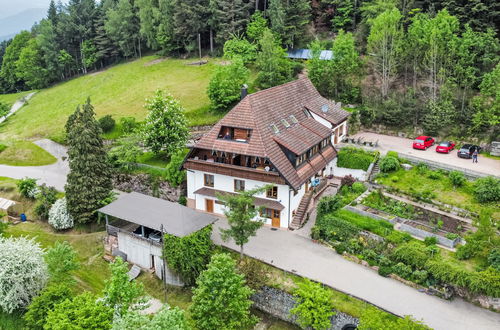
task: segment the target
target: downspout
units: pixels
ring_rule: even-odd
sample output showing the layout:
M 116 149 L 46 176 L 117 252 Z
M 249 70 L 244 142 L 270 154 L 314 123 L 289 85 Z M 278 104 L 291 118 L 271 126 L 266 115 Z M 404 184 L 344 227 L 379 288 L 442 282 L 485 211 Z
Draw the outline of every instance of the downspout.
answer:
M 290 219 L 291 211 L 290 205 L 291 207 L 291 193 L 292 189 L 289 189 L 289 193 L 288 206 L 288 227 L 289 227 L 291 223 Z

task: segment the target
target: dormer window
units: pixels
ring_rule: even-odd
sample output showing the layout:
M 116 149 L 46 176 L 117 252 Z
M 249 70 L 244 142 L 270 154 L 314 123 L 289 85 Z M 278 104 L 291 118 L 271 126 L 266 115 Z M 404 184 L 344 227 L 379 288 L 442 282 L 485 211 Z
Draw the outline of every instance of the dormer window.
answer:
M 311 118 L 312 116 L 310 113 L 307 109 L 303 109 L 303 111 L 304 113 L 307 118 Z
M 281 119 L 281 123 L 287 128 L 291 126 L 290 125 L 286 119 Z
M 270 126 L 274 133 L 277 134 L 279 133 L 279 129 L 278 128 L 275 124 L 271 124 Z
M 293 114 L 289 116 L 290 119 L 292 123 L 297 124 L 298 122 L 297 118 L 296 118 Z
M 226 126 L 222 126 L 219 133 L 218 137 L 219 139 L 228 140 L 239 142 L 244 142 L 244 143 L 248 142 L 251 136 L 251 129 L 241 128 L 230 127 Z

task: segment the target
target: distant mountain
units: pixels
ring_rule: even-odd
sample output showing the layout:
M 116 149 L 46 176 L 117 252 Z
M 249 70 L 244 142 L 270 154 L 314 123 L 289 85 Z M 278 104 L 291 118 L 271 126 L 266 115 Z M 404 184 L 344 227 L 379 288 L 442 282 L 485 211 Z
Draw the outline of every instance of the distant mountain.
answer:
M 12 37 L 16 34 L 23 30 L 29 30 L 35 22 L 39 21 L 46 16 L 47 8 L 30 8 L 8 17 L 0 18 L 0 41 L 2 41 Z

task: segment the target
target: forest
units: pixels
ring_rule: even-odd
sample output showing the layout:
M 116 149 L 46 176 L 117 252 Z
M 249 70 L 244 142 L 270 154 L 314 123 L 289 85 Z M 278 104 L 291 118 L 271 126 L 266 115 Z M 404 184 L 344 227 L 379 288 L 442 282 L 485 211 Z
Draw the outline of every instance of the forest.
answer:
M 121 62 L 153 53 L 172 57 L 223 56 L 246 67 L 226 68 L 226 74 L 219 73 L 219 80 L 226 79 L 235 85 L 249 78 L 247 67 L 258 72 L 255 88 L 268 88 L 292 79 L 306 67 L 309 77 L 324 96 L 353 106 L 352 122 L 368 127 L 375 125 L 398 130 L 412 130 L 413 134 L 425 133 L 445 137 L 473 137 L 483 141 L 498 140 L 500 133 L 500 76 L 498 27 L 500 18 L 498 3 L 492 0 L 202 0 L 69 0 L 65 5 L 52 1 L 46 18 L 34 25 L 30 31 L 23 31 L 10 40 L 0 43 L 0 94 L 41 88 Z M 304 63 L 286 59 L 286 49 L 309 48 L 314 56 Z M 213 106 L 214 111 L 225 111 L 238 99 L 233 96 Z M 208 93 L 214 95 L 221 94 L 217 89 L 229 88 L 220 82 L 211 83 Z M 328 61 L 319 59 L 320 50 L 333 50 L 333 59 Z

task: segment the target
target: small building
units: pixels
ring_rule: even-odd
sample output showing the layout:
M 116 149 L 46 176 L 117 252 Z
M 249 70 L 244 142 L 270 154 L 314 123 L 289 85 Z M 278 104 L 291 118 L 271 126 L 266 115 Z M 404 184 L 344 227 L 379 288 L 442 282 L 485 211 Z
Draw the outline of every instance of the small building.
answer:
M 184 284 L 179 276 L 170 270 L 168 266 L 164 267 L 162 253 L 164 234 L 170 234 L 180 237 L 185 237 L 217 221 L 215 216 L 197 211 L 180 204 L 142 194 L 135 192 L 121 195 L 117 200 L 97 211 L 106 218 L 106 250 L 116 256 L 120 256 L 125 260 L 146 269 L 154 271 L 160 279 L 164 279 L 169 284 L 182 286 Z
M 337 153 L 334 146 L 347 134 L 347 120 L 350 113 L 342 109 L 340 103 L 336 103 L 321 96 L 309 79 L 306 77 L 251 94 L 242 93 L 242 100 L 209 131 L 193 145 L 183 164 L 187 172 L 187 192 L 188 206 L 195 209 L 217 214 L 224 214 L 224 203 L 218 199 L 217 195 L 225 193 L 237 193 L 266 185 L 272 186 L 267 191 L 256 196 L 254 200 L 255 205 L 264 208 L 259 217 L 267 224 L 273 227 L 294 229 L 300 227 L 306 218 L 306 212 L 313 193 L 325 186 L 327 178 L 333 174 L 333 162 Z

